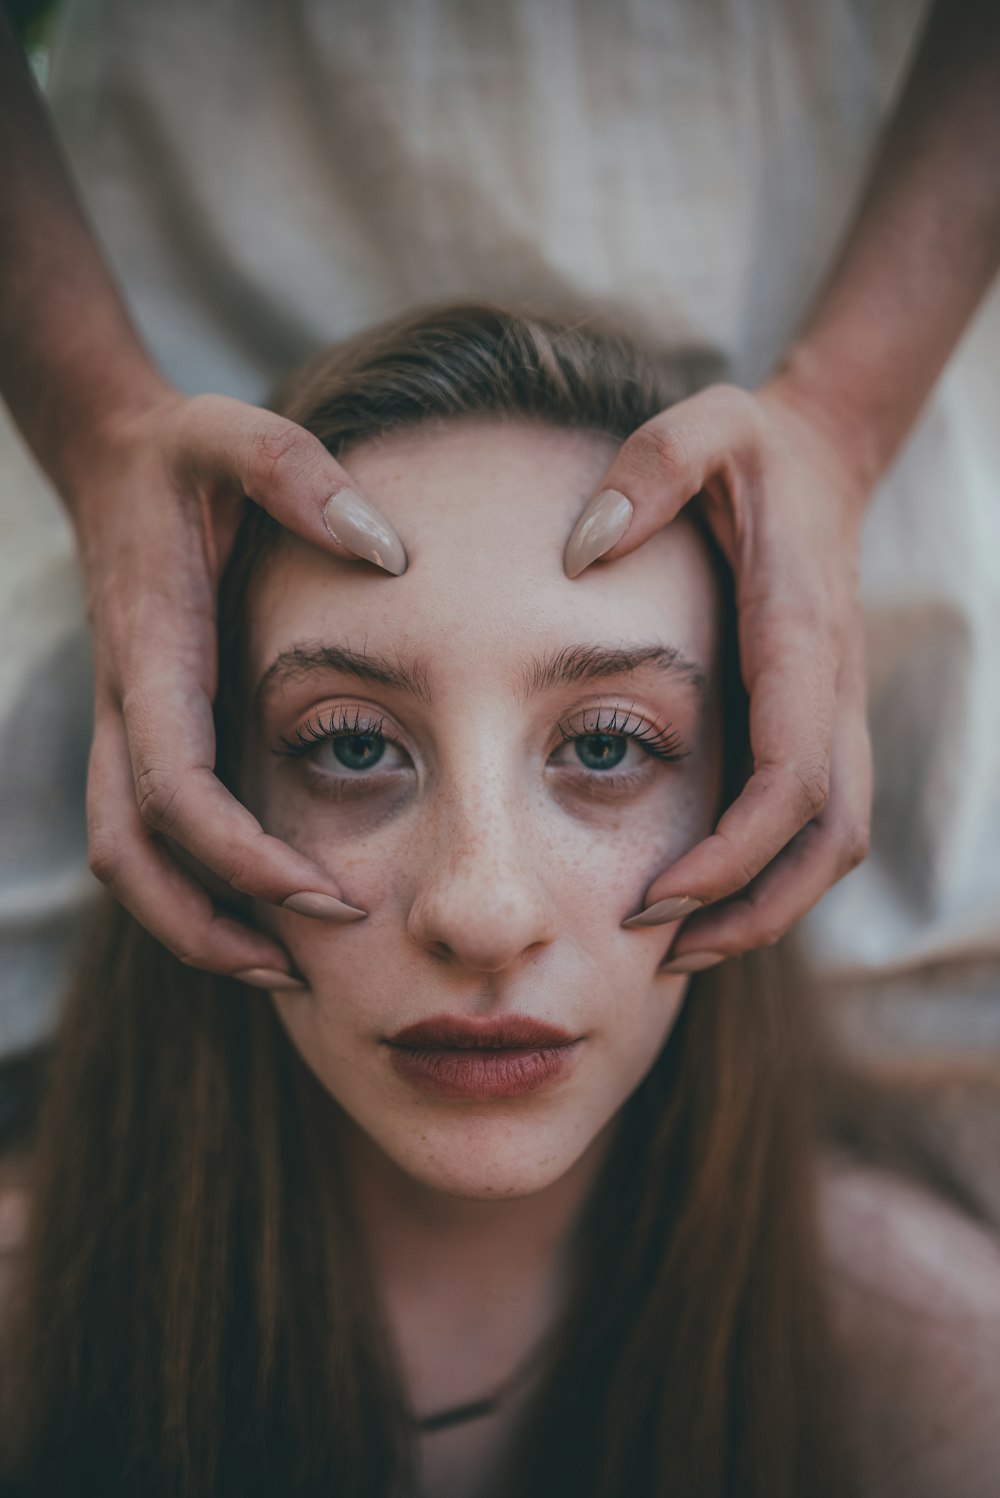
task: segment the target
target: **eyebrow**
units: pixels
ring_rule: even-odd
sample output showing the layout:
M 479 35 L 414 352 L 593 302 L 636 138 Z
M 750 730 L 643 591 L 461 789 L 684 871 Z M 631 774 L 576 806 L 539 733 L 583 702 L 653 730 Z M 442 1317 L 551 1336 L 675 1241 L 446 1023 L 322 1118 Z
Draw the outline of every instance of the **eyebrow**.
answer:
M 648 670 L 653 670 L 688 684 L 704 699 L 707 693 L 707 680 L 701 668 L 682 654 L 679 649 L 661 644 L 613 647 L 593 645 L 569 647 L 550 656 L 536 659 L 525 672 L 523 683 L 525 694 L 530 695 L 564 685 L 593 681 Z
M 532 696 L 557 687 L 605 679 L 651 669 L 693 687 L 701 698 L 705 698 L 707 685 L 703 671 L 676 648 L 659 644 L 632 646 L 579 645 L 567 647 L 548 656 L 535 658 L 521 675 L 522 695 Z M 259 703 L 271 690 L 318 671 L 335 672 L 410 695 L 428 704 L 431 698 L 426 667 L 418 661 L 408 663 L 344 646 L 302 644 L 281 652 L 266 670 L 256 688 L 255 697 Z
M 264 673 L 256 689 L 255 697 L 258 702 L 273 689 L 317 671 L 336 672 L 413 696 L 425 702 L 430 700 L 426 668 L 419 662 L 406 663 L 368 652 L 367 648 L 360 650 L 340 646 L 300 644 L 280 653 Z

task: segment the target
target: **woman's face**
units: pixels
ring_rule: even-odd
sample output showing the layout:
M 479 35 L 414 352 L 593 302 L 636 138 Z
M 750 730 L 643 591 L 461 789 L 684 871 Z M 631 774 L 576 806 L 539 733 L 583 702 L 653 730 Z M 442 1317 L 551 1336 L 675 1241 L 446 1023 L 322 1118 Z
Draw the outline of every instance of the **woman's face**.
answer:
M 480 1198 L 529 1194 L 555 1182 L 585 1153 L 651 1068 L 678 1015 L 687 980 L 658 971 L 675 929 L 623 930 L 653 877 L 709 829 L 720 791 L 720 733 L 717 696 L 718 589 L 705 545 L 683 518 L 628 558 L 568 581 L 561 565 L 566 537 L 615 450 L 610 439 L 520 423 L 466 421 L 363 444 L 345 457 L 350 471 L 404 539 L 411 565 L 401 578 L 336 560 L 289 538 L 261 568 L 249 592 L 248 645 L 254 700 L 242 749 L 242 792 L 265 826 L 329 870 L 346 900 L 369 913 L 346 927 L 262 906 L 259 914 L 284 942 L 309 990 L 273 996 L 281 1020 L 304 1060 L 355 1123 L 408 1175 L 445 1193 Z

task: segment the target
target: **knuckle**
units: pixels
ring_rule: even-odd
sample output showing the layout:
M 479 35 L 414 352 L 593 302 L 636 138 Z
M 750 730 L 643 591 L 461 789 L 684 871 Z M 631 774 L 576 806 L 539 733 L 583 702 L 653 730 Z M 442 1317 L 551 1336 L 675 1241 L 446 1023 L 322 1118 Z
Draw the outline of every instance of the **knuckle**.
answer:
M 255 876 L 255 865 L 253 860 L 231 856 L 230 860 L 217 870 L 220 878 L 236 892 L 244 894 L 256 893 L 257 883 Z
M 843 850 L 845 868 L 843 872 L 847 872 L 861 864 L 867 856 L 870 846 L 870 826 L 867 821 L 860 821 L 852 824 L 848 831 Z
M 724 898 L 748 886 L 758 871 L 734 840 L 724 832 L 717 831 L 715 835 L 724 850 L 726 868 L 717 898 Z
M 784 934 L 784 926 L 776 923 L 772 920 L 757 928 L 752 937 L 754 945 L 759 948 L 773 947 L 779 942 Z
M 632 439 L 632 458 L 644 472 L 654 477 L 681 475 L 687 470 L 689 460 L 687 447 L 683 437 L 676 426 L 663 424 L 653 421 L 639 430 Z
M 91 871 L 100 882 L 110 887 L 117 879 L 121 865 L 121 857 L 117 838 L 108 828 L 98 827 L 91 830 L 88 840 L 88 865 Z
M 762 899 L 761 891 L 755 891 L 752 886 L 741 901 L 745 918 L 741 932 L 741 945 L 748 950 L 776 945 L 784 936 L 787 924 L 777 918 Z
M 830 777 L 829 762 L 825 757 L 815 756 L 791 765 L 788 771 L 793 790 L 804 811 L 803 822 L 811 820 L 820 814 L 828 804 L 830 789 Z
M 291 423 L 279 422 L 269 423 L 258 431 L 252 442 L 251 459 L 251 471 L 266 485 L 274 482 L 279 474 L 290 466 L 300 449 L 300 435 Z
M 168 943 L 174 956 L 182 965 L 195 969 L 203 968 L 205 964 L 204 958 L 205 954 L 201 951 L 196 943 L 190 939 L 181 939 Z
M 178 821 L 177 801 L 179 788 L 176 777 L 158 767 L 150 767 L 139 772 L 136 778 L 135 786 L 138 809 L 144 821 L 157 832 L 169 836 Z

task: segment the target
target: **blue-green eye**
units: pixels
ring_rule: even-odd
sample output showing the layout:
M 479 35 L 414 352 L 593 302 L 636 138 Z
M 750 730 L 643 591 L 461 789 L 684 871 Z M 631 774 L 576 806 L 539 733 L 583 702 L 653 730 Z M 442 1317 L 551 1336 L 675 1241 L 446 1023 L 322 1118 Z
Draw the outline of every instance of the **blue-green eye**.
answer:
M 632 706 L 617 707 L 588 709 L 575 718 L 557 725 L 563 742 L 552 757 L 550 764 L 569 770 L 582 768 L 591 777 L 606 777 L 610 786 L 637 783 L 634 778 L 650 768 L 649 760 L 669 763 L 685 758 L 688 753 L 671 724 L 659 725 L 635 712 Z
M 574 738 L 573 742 L 577 758 L 587 769 L 597 771 L 614 769 L 624 760 L 629 746 L 629 740 L 625 736 L 601 733 L 591 733 Z
M 347 769 L 353 771 L 363 771 L 376 765 L 383 759 L 386 749 L 386 740 L 380 735 L 371 733 L 338 734 L 329 740 L 330 747 L 336 760 Z
M 409 763 L 406 753 L 391 736 L 382 732 L 382 719 L 356 708 L 338 706 L 328 713 L 320 712 L 297 727 L 291 736 L 280 741 L 275 752 L 294 759 L 307 757 L 311 764 L 328 777 L 346 780 L 361 777 L 378 767 L 380 773 L 402 769 Z

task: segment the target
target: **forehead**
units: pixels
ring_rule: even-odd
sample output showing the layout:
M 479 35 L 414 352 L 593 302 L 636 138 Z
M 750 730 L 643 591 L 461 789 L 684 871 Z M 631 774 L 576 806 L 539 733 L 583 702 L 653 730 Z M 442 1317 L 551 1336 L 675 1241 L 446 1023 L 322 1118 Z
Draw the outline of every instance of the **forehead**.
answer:
M 716 647 L 718 596 L 714 571 L 701 535 L 683 518 L 613 566 L 596 565 L 576 581 L 566 578 L 561 561 L 570 531 L 617 449 L 613 438 L 518 422 L 470 420 L 403 433 L 361 445 L 345 454 L 343 464 L 365 494 L 393 524 L 406 546 L 410 566 L 401 578 L 392 578 L 367 565 L 341 562 L 290 537 L 260 572 L 250 597 L 250 662 L 258 677 L 275 653 L 299 642 L 329 640 L 421 661 L 433 689 L 435 675 L 517 671 L 529 655 L 587 641 L 665 643 L 707 667 Z

